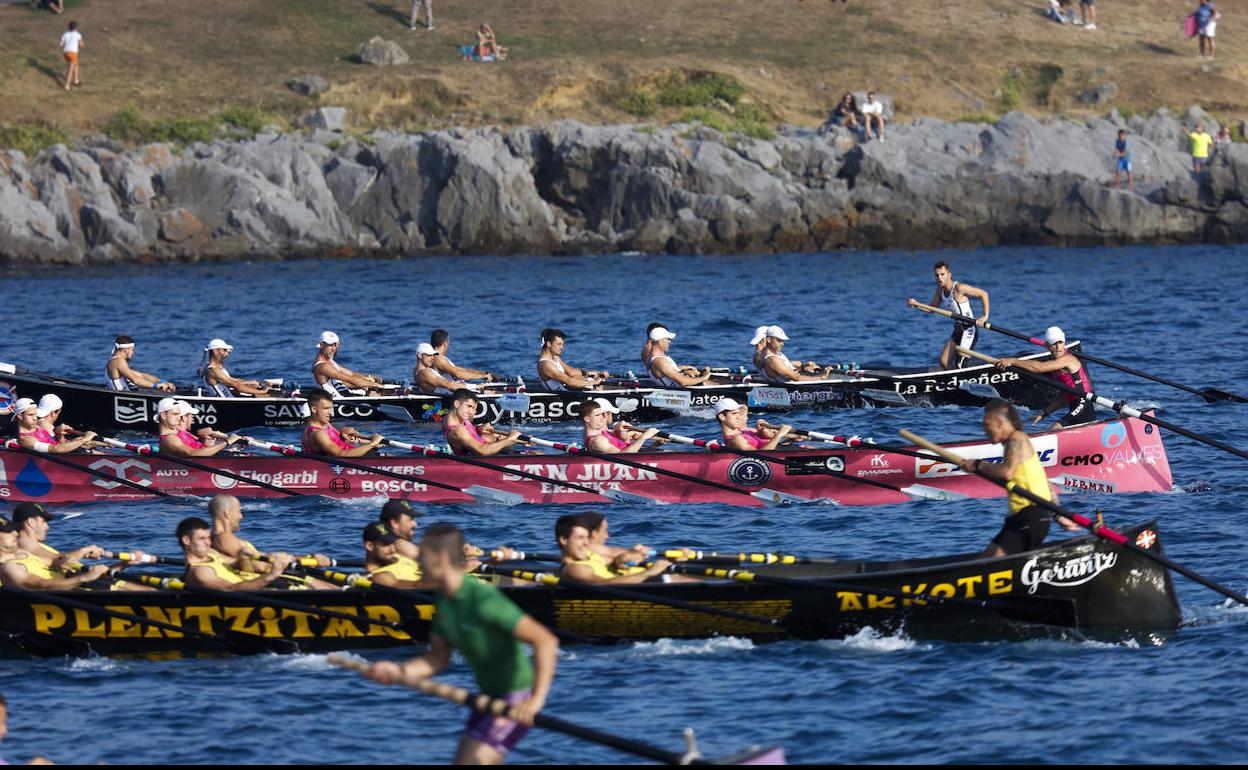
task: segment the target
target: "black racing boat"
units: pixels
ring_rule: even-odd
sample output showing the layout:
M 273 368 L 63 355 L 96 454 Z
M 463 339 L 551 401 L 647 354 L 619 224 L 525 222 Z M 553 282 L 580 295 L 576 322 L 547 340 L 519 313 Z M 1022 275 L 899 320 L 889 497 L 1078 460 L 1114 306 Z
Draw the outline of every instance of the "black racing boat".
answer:
M 934 371 L 918 368 L 874 368 L 857 370 L 822 381 L 777 385 L 739 377 L 731 384 L 682 388 L 664 387 L 646 379 L 622 381 L 604 390 L 551 392 L 519 384 L 481 395 L 478 419 L 495 423 L 547 422 L 579 419 L 580 404 L 588 397 L 603 397 L 613 402 L 630 421 L 657 421 L 681 414 L 702 412 L 709 415 L 717 399 L 728 396 L 759 411 L 776 412 L 810 409 L 953 405 L 978 406 L 995 397 L 1033 408 L 1046 405 L 1054 391 L 1014 372 L 983 364 L 953 370 Z M 56 394 L 64 401 L 63 419 L 73 426 L 109 433 L 125 431 L 149 432 L 155 424 L 156 403 L 169 394 L 152 389 L 113 391 L 98 384 L 30 370 L 0 362 L 0 415 L 7 414 L 16 398 Z M 203 389 L 184 389 L 177 395 L 199 408 L 198 424 L 228 431 L 252 427 L 295 427 L 303 424 L 303 395 L 288 391 L 271 398 L 205 396 Z M 446 411 L 442 396 L 409 393 L 380 396 L 347 396 L 335 400 L 336 421 L 373 421 L 434 422 Z M 1029 353 L 1024 358 L 1039 358 L 1048 353 Z
M 882 562 L 817 560 L 801 564 L 758 567 L 756 575 L 797 579 L 796 585 L 712 580 L 700 583 L 646 583 L 627 590 L 658 601 L 676 600 L 748 614 L 760 619 L 740 619 L 600 593 L 585 586 L 510 586 L 503 589 L 524 610 L 568 639 L 597 642 L 737 636 L 756 640 L 842 638 L 870 627 L 881 633 L 902 633 L 917 639 L 981 640 L 1030 638 L 1074 631 L 1121 636 L 1176 629 L 1182 617 L 1169 572 L 1155 562 L 1090 535 L 1055 542 L 1027 553 L 993 559 L 964 555 Z M 373 590 L 239 593 L 229 600 L 178 591 L 21 592 L 0 589 L 0 652 L 10 656 L 114 655 L 177 656 L 328 651 L 401 646 L 426 641 L 433 610 L 427 594 L 413 593 L 410 601 Z M 1124 531 L 1139 547 L 1163 552 L 1154 521 Z M 897 591 L 953 598 L 957 604 L 895 596 Z M 306 606 L 307 610 L 264 606 L 265 597 Z M 359 618 L 317 616 L 317 607 Z M 162 627 L 142 625 L 134 616 L 166 624 Z

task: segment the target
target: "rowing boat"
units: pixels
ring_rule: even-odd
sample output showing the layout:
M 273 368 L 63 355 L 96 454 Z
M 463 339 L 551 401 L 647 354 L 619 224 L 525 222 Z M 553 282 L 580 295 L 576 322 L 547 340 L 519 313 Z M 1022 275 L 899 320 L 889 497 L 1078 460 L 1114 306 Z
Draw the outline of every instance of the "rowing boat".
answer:
M 793 638 L 842 638 L 867 629 L 921 639 L 979 640 L 1028 638 L 1073 628 L 1094 634 L 1138 634 L 1176 629 L 1182 617 L 1169 572 L 1152 561 L 1089 535 L 1054 542 L 1030 552 L 988 560 L 969 554 L 893 561 L 812 560 L 809 564 L 761 566 L 756 573 L 802 579 L 801 586 L 713 580 L 697 583 L 648 583 L 629 587 L 633 593 L 718 607 L 774 620 L 767 624 L 642 601 L 609 597 L 575 585 L 502 587 L 525 612 L 568 637 L 597 642 L 733 636 L 765 641 Z M 406 601 L 391 594 L 357 590 L 280 592 L 281 599 L 393 624 L 399 627 L 261 606 L 240 592 L 235 601 L 161 589 L 157 591 L 48 592 L 46 602 L 34 595 L 0 591 L 0 651 L 9 656 L 112 655 L 183 656 L 271 652 L 324 652 L 401 646 L 426 641 L 434 609 L 425 594 Z M 227 644 L 166 628 L 146 627 L 125 619 L 124 613 L 188 628 L 201 634 L 234 636 Z M 1122 530 L 1144 549 L 1162 550 L 1155 522 Z M 896 591 L 990 601 L 988 607 L 905 599 L 887 595 Z M 56 598 L 69 598 L 123 613 L 123 617 L 96 616 L 90 609 L 58 607 Z M 1000 609 L 997 600 L 1007 600 L 1015 612 Z M 818 580 L 839 581 L 840 587 L 818 584 Z
M 196 463 L 230 475 L 174 464 L 155 455 L 57 455 L 59 462 L 69 462 L 148 488 L 170 493 L 206 496 L 225 491 L 240 497 L 276 497 L 280 492 L 234 478 L 240 477 L 302 493 L 336 498 L 401 497 L 422 503 L 471 503 L 470 495 L 422 483 L 422 479 L 463 489 L 476 486 L 517 493 L 528 503 L 601 504 L 601 496 L 555 484 L 556 479 L 599 490 L 630 493 L 668 503 L 764 504 L 750 492 L 779 493 L 791 502 L 814 501 L 851 505 L 901 503 L 914 497 L 1000 497 L 1002 488 L 932 456 L 915 457 L 890 452 L 885 447 L 868 445 L 856 448 L 794 449 L 764 453 L 768 461 L 721 451 L 642 452 L 626 458 L 656 470 L 648 471 L 592 457 L 563 454 L 523 454 L 474 459 L 476 467 L 451 457 L 403 455 L 352 459 L 351 464 L 384 470 L 388 476 L 309 458 L 274 456 L 222 456 L 198 458 Z M 1167 492 L 1173 482 L 1160 429 L 1134 417 L 1033 434 L 1030 438 L 1051 481 L 1066 491 L 1106 493 Z M 146 498 L 143 491 L 22 452 L 0 451 L 0 499 L 53 503 Z M 1001 445 L 972 440 L 952 443 L 949 447 L 966 458 L 1001 458 Z M 663 471 L 680 473 L 744 492 L 664 475 Z M 869 484 L 883 482 L 904 492 Z
M 628 419 L 649 421 L 689 412 L 710 412 L 721 397 L 729 397 L 763 411 L 890 406 L 976 406 L 998 397 L 1032 408 L 1043 407 L 1052 397 L 1052 391 L 1011 371 L 1001 371 L 988 364 L 932 372 L 924 368 L 871 368 L 821 381 L 779 385 L 756 381 L 684 388 L 661 387 L 646 379 L 625 381 L 604 390 L 554 392 L 516 384 L 481 396 L 477 419 L 491 423 L 548 422 L 579 419 L 580 403 L 589 395 L 610 399 Z M 146 430 L 154 424 L 157 402 L 169 394 L 152 389 L 116 392 L 97 384 L 35 371 L 0 362 L 0 401 L 14 401 L 19 395 L 37 398 L 50 393 L 59 396 L 65 405 L 64 419 L 80 428 L 106 432 Z M 276 398 L 228 398 L 206 395 L 199 388 L 178 394 L 200 410 L 199 425 L 229 431 L 252 427 L 291 427 L 303 424 L 304 397 L 290 393 Z M 359 421 L 394 420 L 428 423 L 441 417 L 443 397 L 410 393 L 380 396 L 344 396 L 335 400 L 334 420 Z M 1049 355 L 1042 351 L 1021 356 L 1030 359 Z

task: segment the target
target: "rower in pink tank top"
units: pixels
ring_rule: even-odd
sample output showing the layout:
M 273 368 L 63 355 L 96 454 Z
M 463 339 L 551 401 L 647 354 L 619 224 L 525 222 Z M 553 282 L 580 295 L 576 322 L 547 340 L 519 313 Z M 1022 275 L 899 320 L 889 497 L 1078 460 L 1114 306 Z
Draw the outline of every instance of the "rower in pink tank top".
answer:
M 769 442 L 754 430 L 749 428 L 740 430 L 740 435 L 755 449 L 761 449 Z
M 344 439 L 334 426 L 328 425 L 324 428 L 319 428 L 310 425 L 306 427 L 301 439 L 301 444 L 303 451 L 315 454 L 319 454 L 319 448 L 310 442 L 310 432 L 325 431 L 326 435 L 334 445 L 343 450 L 349 450 L 354 448 L 352 444 Z
M 487 443 L 480 435 L 475 425 L 470 421 L 465 421 L 462 425 L 468 432 L 471 438 L 479 444 L 484 445 Z M 448 420 L 444 419 L 442 422 L 442 428 L 445 436 L 449 439 L 450 434 L 453 429 Z
M 206 445 L 191 433 L 185 430 L 179 430 L 176 434 L 179 439 L 188 447 L 194 449 L 204 448 Z
M 43 427 L 39 426 L 34 431 L 28 432 L 21 432 L 18 436 L 32 436 L 38 441 L 50 444 L 56 444 L 60 443 L 53 434 Z
M 1086 394 L 1092 392 L 1092 384 L 1085 368 L 1080 361 L 1080 368 L 1077 373 L 1072 374 L 1064 368 L 1051 373 L 1052 379 L 1066 386 Z M 1068 404 L 1074 404 L 1084 400 L 1070 393 L 1062 393 Z
M 608 431 L 602 431 L 595 434 L 585 434 L 585 444 L 588 447 L 593 438 L 600 436 L 604 438 L 616 449 L 622 450 L 629 447 L 630 443 Z

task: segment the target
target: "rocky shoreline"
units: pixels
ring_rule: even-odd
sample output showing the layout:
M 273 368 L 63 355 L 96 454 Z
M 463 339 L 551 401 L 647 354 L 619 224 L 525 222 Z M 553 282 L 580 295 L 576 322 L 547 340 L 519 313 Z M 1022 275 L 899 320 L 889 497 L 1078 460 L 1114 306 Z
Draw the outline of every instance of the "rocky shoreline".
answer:
M 889 127 L 886 141 L 862 143 L 844 128 L 783 129 L 771 141 L 724 134 L 701 126 L 587 126 L 566 121 L 541 128 L 452 130 L 408 135 L 380 132 L 361 138 L 337 132 L 335 115 L 323 115 L 310 134 L 260 134 L 248 141 L 220 141 L 181 148 L 159 143 L 127 150 L 102 139 L 51 148 L 30 159 L 16 151 L 0 152 L 0 265 L 27 265 L 321 256 L 415 256 L 423 254 L 581 254 L 617 252 L 734 253 L 869 249 L 969 248 L 1005 244 L 1071 245 L 1248 241 L 1248 145 L 1234 144 L 1218 152 L 1201 178 L 1193 176 L 1180 120 L 1163 109 L 1150 117 L 1096 119 L 1080 124 L 1010 113 L 994 125 L 923 120 Z M 1114 141 L 1118 127 L 1128 128 L 1134 156 L 1136 193 L 1112 190 Z M 1183 119 L 1216 132 L 1216 122 L 1194 106 Z

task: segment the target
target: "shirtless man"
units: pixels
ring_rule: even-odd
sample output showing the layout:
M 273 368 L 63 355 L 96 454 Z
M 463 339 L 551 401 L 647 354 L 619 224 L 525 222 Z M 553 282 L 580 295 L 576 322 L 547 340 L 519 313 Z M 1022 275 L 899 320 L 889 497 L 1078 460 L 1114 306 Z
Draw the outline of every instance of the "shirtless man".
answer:
M 135 353 L 135 339 L 126 335 L 118 335 L 115 339 L 113 353 L 106 366 L 106 386 L 112 390 L 123 391 L 134 390 L 141 387 L 154 388 L 169 393 L 176 392 L 176 385 L 155 375 L 132 369 L 129 363 Z
M 450 345 L 449 333 L 443 329 L 435 329 L 431 334 L 429 345 L 439 354 L 434 363 L 435 368 L 443 375 L 460 380 L 484 379 L 487 383 L 494 382 L 499 378 L 493 373 L 488 371 L 458 366 L 447 357 Z
M 965 319 L 973 319 L 973 323 L 956 320 L 950 338 L 946 340 L 940 356 L 940 367 L 946 369 L 964 366 L 965 359 L 954 354 L 957 346 L 971 351 L 979 340 L 978 329 L 988 320 L 990 310 L 989 295 L 985 290 L 954 280 L 948 262 L 940 261 L 934 265 L 934 273 L 937 286 L 931 305 L 941 307 Z M 983 309 L 982 316 L 973 316 L 970 298 L 979 298 Z M 906 302 L 911 308 L 920 303 L 915 299 L 910 297 Z
M 340 347 L 339 335 L 331 331 L 324 331 L 320 336 L 317 356 L 312 367 L 312 373 L 315 383 L 333 398 L 352 395 L 351 389 L 363 390 L 365 395 L 380 395 L 383 379 L 377 375 L 357 373 L 339 364 L 333 359 Z
M 560 329 L 548 328 L 541 331 L 542 347 L 537 364 L 537 372 L 539 379 L 548 390 L 555 391 L 599 389 L 602 381 L 610 376 L 609 372 L 588 370 L 575 367 L 563 361 L 562 356 L 566 343 L 566 334 Z
M 270 396 L 268 387 L 264 383 L 254 380 L 245 380 L 231 376 L 224 365 L 234 348 L 219 337 L 210 341 L 204 349 L 204 356 L 197 373 L 210 395 L 229 398 L 245 395 L 266 398 Z
M 429 343 L 421 343 L 417 349 L 417 365 L 413 371 L 413 381 L 421 393 L 429 395 L 438 395 L 447 396 L 460 389 L 474 390 L 475 386 L 463 381 L 455 379 L 450 379 L 438 368 L 438 361 L 441 357 L 440 353 Z

